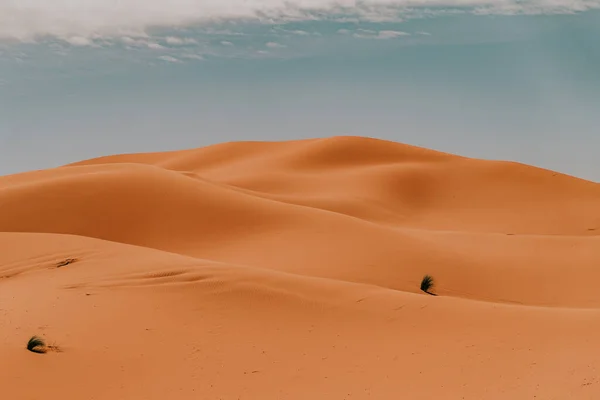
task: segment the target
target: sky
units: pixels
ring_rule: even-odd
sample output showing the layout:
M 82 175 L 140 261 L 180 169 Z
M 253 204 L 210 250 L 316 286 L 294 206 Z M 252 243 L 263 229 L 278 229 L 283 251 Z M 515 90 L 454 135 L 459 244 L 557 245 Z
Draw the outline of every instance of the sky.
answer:
M 472 157 L 517 161 L 600 182 L 600 0 L 126 0 L 0 0 L 0 175 L 54 167 L 89 158 L 111 154 L 185 149 L 238 140 L 286 140 L 344 135 L 376 137 Z

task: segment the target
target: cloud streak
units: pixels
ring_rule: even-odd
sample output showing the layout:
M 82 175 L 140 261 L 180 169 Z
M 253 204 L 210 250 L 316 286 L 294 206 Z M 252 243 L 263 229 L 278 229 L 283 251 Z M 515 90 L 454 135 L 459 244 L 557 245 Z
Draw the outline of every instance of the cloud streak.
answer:
M 388 30 L 376 31 L 370 30 L 360 29 L 355 32 L 353 36 L 357 38 L 370 39 L 383 39 L 383 40 L 396 38 L 404 36 L 410 36 L 410 34 L 405 32 L 399 31 Z
M 166 55 L 164 56 L 157 57 L 160 59 L 167 62 L 172 63 L 181 63 L 181 61 L 173 56 Z
M 30 41 L 42 36 L 52 36 L 64 39 L 77 38 L 73 41 L 75 45 L 85 45 L 88 38 L 95 37 L 141 36 L 151 27 L 173 27 L 232 19 L 252 19 L 268 22 L 317 20 L 333 16 L 350 16 L 372 21 L 397 20 L 402 19 L 403 15 L 421 9 L 457 8 L 479 14 L 515 14 L 570 13 L 600 8 L 600 0 L 51 0 L 0 0 L 0 39 Z

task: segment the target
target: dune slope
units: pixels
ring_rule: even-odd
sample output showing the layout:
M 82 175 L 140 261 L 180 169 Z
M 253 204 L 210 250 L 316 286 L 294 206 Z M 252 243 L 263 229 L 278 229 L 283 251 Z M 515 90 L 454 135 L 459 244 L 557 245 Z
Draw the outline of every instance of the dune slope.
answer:
M 186 151 L 102 157 L 58 168 L 0 177 L 0 353 L 3 359 L 0 376 L 3 391 L 18 399 L 59 398 L 68 392 L 75 398 L 119 399 L 258 399 L 355 398 L 460 399 L 591 399 L 600 397 L 600 354 L 594 348 L 600 329 L 600 296 L 595 284 L 600 277 L 600 184 L 521 164 L 472 159 L 380 140 L 352 136 L 287 142 L 237 142 Z M 36 333 L 57 344 L 62 351 L 38 355 L 23 349 L 28 338 Z M 424 274 L 435 276 L 435 297 L 418 290 Z

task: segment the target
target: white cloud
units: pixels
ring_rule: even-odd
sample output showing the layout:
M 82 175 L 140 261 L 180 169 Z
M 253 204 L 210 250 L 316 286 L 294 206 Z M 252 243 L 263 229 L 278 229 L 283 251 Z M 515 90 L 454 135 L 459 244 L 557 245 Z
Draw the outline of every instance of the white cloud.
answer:
M 310 36 L 311 34 L 310 32 L 303 30 L 290 30 L 284 29 L 280 27 L 275 28 L 270 31 L 276 34 L 281 33 L 294 35 L 301 36 Z
M 284 48 L 288 46 L 275 42 L 269 42 L 265 44 L 267 45 L 266 46 L 270 48 Z
M 369 35 L 373 35 L 377 34 L 377 31 L 373 30 L 365 29 L 357 29 L 357 33 Z
M 403 36 L 410 36 L 410 34 L 405 32 L 400 31 L 388 30 L 377 31 L 371 30 L 359 29 L 352 35 L 357 38 L 372 39 L 390 39 L 397 38 Z
M 439 12 L 445 8 L 460 7 L 479 14 L 511 14 L 568 13 L 600 8 L 600 0 L 118 0 L 0 0 L 0 39 L 32 40 L 39 36 L 49 35 L 61 38 L 79 37 L 88 38 L 98 34 L 104 37 L 140 36 L 150 27 L 173 27 L 213 20 L 251 18 L 272 22 L 295 20 L 319 20 L 327 14 L 341 20 L 398 21 L 405 13 L 415 9 L 429 10 L 433 13 Z
M 181 63 L 182 61 L 177 58 L 176 58 L 172 56 L 167 55 L 158 57 L 160 59 L 167 62 L 174 63 Z
M 362 33 L 354 33 L 353 36 L 357 38 L 361 38 L 370 39 L 375 38 L 375 36 L 374 34 Z
M 120 38 L 121 42 L 127 46 L 132 47 L 144 48 L 148 48 L 154 50 L 166 50 L 167 48 L 159 43 L 150 40 L 145 38 L 133 38 L 129 36 L 125 36 Z
M 204 57 L 198 54 L 183 54 L 179 57 L 183 58 L 195 60 L 204 60 Z
M 395 38 L 403 36 L 410 36 L 410 34 L 405 32 L 400 31 L 388 30 L 383 30 L 378 32 L 377 37 L 379 39 L 388 39 Z
M 147 47 L 148 46 L 148 42 L 146 39 L 142 39 L 134 38 L 127 36 L 121 37 L 121 41 L 125 44 L 129 46 L 143 47 Z
M 91 46 L 94 44 L 93 41 L 86 37 L 74 36 L 66 38 L 65 37 L 65 41 L 70 44 L 74 46 Z
M 157 43 L 153 42 L 148 42 L 147 45 L 148 48 L 155 50 L 161 50 L 166 49 L 165 47 Z
M 220 43 L 225 46 L 234 46 L 234 44 L 232 42 L 228 41 L 221 41 Z
M 191 38 L 183 38 L 171 36 L 169 36 L 165 38 L 166 43 L 170 45 L 183 45 L 196 44 L 198 43 L 195 39 Z

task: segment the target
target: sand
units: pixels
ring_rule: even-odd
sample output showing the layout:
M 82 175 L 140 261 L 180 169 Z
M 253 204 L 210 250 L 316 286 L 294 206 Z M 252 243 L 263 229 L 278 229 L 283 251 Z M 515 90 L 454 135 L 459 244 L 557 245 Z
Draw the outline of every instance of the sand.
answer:
M 50 169 L 0 177 L 0 387 L 3 399 L 145 399 L 299 399 L 600 399 L 600 184 L 517 163 L 473 159 L 385 141 L 355 136 L 280 142 L 234 142 L 185 151 L 109 156 Z M 34 334 L 56 347 L 42 355 L 28 351 L 24 346 Z M 435 277 L 434 297 L 420 291 L 420 282 L 425 273 Z

